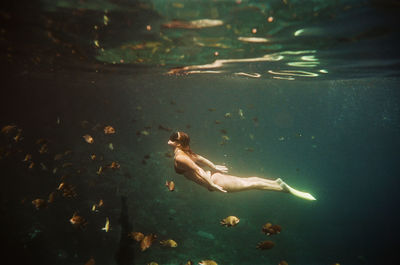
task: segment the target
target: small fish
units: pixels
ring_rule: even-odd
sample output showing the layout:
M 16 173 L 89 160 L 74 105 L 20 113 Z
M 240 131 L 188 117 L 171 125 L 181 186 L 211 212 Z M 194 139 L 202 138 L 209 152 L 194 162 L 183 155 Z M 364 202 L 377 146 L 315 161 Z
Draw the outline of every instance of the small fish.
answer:
M 109 219 L 110 218 L 106 217 L 106 221 L 105 226 L 100 230 L 105 230 L 103 231 L 108 232 L 110 228 L 110 224 Z
M 56 166 L 52 171 L 53 174 L 57 174 L 56 173 L 58 169 Z
M 150 132 L 146 130 L 142 130 L 141 132 L 140 130 L 140 135 L 146 136 L 150 135 Z
M 70 220 L 69 220 L 72 225 L 76 227 L 81 227 L 81 228 L 87 224 L 86 220 L 82 217 L 80 216 L 75 212 Z
M 144 236 L 144 234 L 140 232 L 130 232 L 128 236 L 138 242 L 141 242 L 139 241 L 143 240 Z
M 112 143 L 108 143 L 110 144 L 108 146 L 110 150 L 114 150 L 114 147 Z
M 23 139 L 22 134 L 22 129 L 18 129 L 18 131 L 17 135 L 13 138 L 15 142 L 19 142 L 20 141 Z
M 91 154 L 90 157 L 91 160 L 95 160 L 96 159 L 96 155 L 95 154 Z
M 31 160 L 32 159 L 32 155 L 30 154 L 26 154 L 25 158 L 23 158 L 25 159 L 21 161 L 26 162 L 27 162 Z
M 167 239 L 169 240 L 164 240 L 160 241 L 160 244 L 163 246 L 174 248 L 178 246 L 177 242 L 171 239 Z
M 282 230 L 282 227 L 279 225 L 274 225 L 269 222 L 268 222 L 262 226 L 262 232 L 268 236 L 271 235 L 279 234 Z
M 220 223 L 221 225 L 225 225 L 226 227 L 230 227 L 235 226 L 239 223 L 240 219 L 238 217 L 234 216 L 230 216 L 226 217 L 227 218 L 221 220 Z
M 1 130 L 1 133 L 6 134 L 8 134 L 12 132 L 17 126 L 15 125 L 8 125 L 4 126 Z
M 230 140 L 229 136 L 225 135 L 223 135 L 221 136 L 224 141 L 229 141 Z
M 48 152 L 48 148 L 47 144 L 44 144 L 40 147 L 39 152 L 41 154 L 43 154 Z
M 57 117 L 57 118 L 56 122 L 59 126 L 61 122 L 60 117 Z
M 113 161 L 108 167 L 112 169 L 119 169 L 120 168 L 120 164 L 117 162 Z
M 109 21 L 109 19 L 107 15 L 104 15 L 103 18 L 104 25 L 107 26 Z
M 102 206 L 104 205 L 102 204 L 104 204 L 102 199 L 101 198 L 98 204 L 93 204 L 92 209 L 92 211 L 97 212 L 99 211 L 97 209 Z
M 106 126 L 104 129 L 104 133 L 107 134 L 115 134 L 116 131 L 115 130 L 112 126 Z
M 33 200 L 32 203 L 36 208 L 36 209 L 40 209 L 46 207 L 47 207 L 47 203 L 46 200 L 38 198 L 38 199 Z
M 63 182 L 61 182 L 58 187 L 57 190 L 62 190 L 65 185 L 65 183 Z
M 258 242 L 257 248 L 262 249 L 260 250 L 265 250 L 273 248 L 275 245 L 275 243 L 271 241 L 266 240 L 268 241 L 263 241 L 259 243 Z
M 228 112 L 226 113 L 225 113 L 224 117 L 227 118 L 231 118 L 232 116 L 232 114 Z
M 165 187 L 166 186 L 167 186 L 169 190 L 170 191 L 174 191 L 175 187 L 175 185 L 173 181 L 166 181 Z
M 31 162 L 28 167 L 30 169 L 32 169 L 34 167 L 35 163 L 33 162 Z
M 242 109 L 240 109 L 238 110 L 238 114 L 240 118 L 241 119 L 245 119 L 244 114 Z
M 57 190 L 59 190 L 63 192 L 63 196 L 69 198 L 76 197 L 77 195 L 77 193 L 75 191 L 75 187 L 69 184 L 65 184 L 63 181 L 59 186 Z
M 99 175 L 101 174 L 103 170 L 102 166 L 101 165 L 96 173 Z
M 149 248 L 152 245 L 153 241 L 158 237 L 154 234 L 150 234 L 145 236 L 144 237 L 141 242 L 140 244 L 140 248 L 142 252 Z
M 87 143 L 92 144 L 94 143 L 94 141 L 93 137 L 87 134 L 83 136 L 84 139 Z

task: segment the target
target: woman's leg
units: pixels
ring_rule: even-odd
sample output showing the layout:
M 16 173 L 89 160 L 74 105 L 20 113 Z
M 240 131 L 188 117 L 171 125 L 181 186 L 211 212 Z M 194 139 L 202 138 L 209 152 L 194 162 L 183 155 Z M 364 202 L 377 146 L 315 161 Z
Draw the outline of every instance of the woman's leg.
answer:
M 225 190 L 229 192 L 235 192 L 254 189 L 263 190 L 279 191 L 282 192 L 290 193 L 298 197 L 309 200 L 316 200 L 311 194 L 304 192 L 299 191 L 291 187 L 279 178 L 274 180 L 264 178 L 256 177 L 239 177 L 217 173 L 212 174 L 212 179 L 214 183 L 220 186 Z
M 224 189 L 229 192 L 233 192 L 240 191 L 255 189 L 262 190 L 267 190 L 278 191 L 289 192 L 283 188 L 277 180 L 272 180 L 263 178 L 255 177 L 239 177 L 218 173 L 212 174 L 212 179 L 214 183 L 220 186 Z

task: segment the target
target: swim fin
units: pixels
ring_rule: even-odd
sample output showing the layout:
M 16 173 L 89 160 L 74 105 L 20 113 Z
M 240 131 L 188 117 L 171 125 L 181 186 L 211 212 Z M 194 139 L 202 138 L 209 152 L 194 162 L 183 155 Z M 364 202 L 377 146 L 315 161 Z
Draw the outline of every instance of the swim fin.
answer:
M 291 187 L 283 181 L 280 179 L 277 180 L 280 185 L 283 189 L 296 196 L 307 200 L 316 200 L 316 198 L 309 193 L 299 191 Z

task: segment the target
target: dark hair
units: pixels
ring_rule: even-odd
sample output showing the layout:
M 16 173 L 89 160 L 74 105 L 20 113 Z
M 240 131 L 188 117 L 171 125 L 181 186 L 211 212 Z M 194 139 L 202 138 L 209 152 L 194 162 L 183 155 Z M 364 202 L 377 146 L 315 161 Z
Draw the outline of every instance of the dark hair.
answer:
M 169 140 L 179 143 L 182 147 L 182 150 L 188 154 L 193 155 L 195 155 L 195 153 L 191 150 L 189 145 L 190 143 L 190 139 L 189 135 L 183 132 L 179 131 L 180 132 L 175 132 L 170 136 Z
M 173 141 L 174 142 L 178 141 L 179 137 L 179 136 L 178 132 L 174 132 L 169 138 L 169 140 Z

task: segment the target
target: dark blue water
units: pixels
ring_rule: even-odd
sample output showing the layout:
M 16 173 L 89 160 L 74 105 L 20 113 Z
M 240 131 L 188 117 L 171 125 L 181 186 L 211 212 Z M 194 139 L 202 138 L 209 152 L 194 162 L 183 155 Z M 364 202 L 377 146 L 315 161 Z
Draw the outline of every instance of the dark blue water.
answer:
M 11 125 L 16 127 L 0 134 L 0 162 L 3 185 L 1 196 L 1 238 L 6 244 L 4 262 L 8 264 L 141 264 L 185 264 L 190 259 L 196 264 L 205 259 L 215 260 L 219 264 L 277 264 L 284 259 L 289 264 L 397 264 L 398 235 L 399 137 L 399 100 L 398 3 L 390 1 L 244 1 L 43 1 L 2 4 L 0 45 L 2 83 L 0 127 Z M 230 173 L 240 176 L 280 177 L 293 187 L 312 193 L 318 199 L 312 202 L 276 192 L 254 191 L 226 194 L 208 191 L 174 172 L 170 148 L 166 144 L 171 133 L 164 128 L 186 131 L 190 136 L 192 149 L 217 164 L 226 164 Z M 134 231 L 159 236 L 150 248 L 142 253 L 138 243 L 127 236 Z M 260 231 L 265 222 L 282 225 L 282 233 L 268 237 Z M 240 223 L 235 227 L 227 228 L 220 225 L 220 220 L 230 215 L 240 217 Z M 55 200 L 37 210 L 31 201 L 39 198 L 47 201 L 52 192 Z M 78 229 L 69 222 L 75 212 L 88 223 Z M 257 243 L 270 239 L 276 245 L 270 250 L 256 249 Z M 179 244 L 177 248 L 160 247 L 159 241 L 172 238 Z M 199 19 L 211 19 L 206 23 L 223 23 L 214 27 L 196 26 Z M 171 193 L 164 184 L 166 180 L 174 180 L 177 189 Z M 58 188 L 62 181 L 72 189 L 70 196 Z M 103 128 L 109 124 L 117 131 L 112 135 L 104 135 Z M 82 136 L 88 134 L 94 138 L 94 144 L 87 144 Z M 108 232 L 101 230 L 108 216 L 111 228 Z M 107 168 L 112 162 L 119 162 L 120 169 Z M 91 208 L 101 200 L 105 203 L 95 211 Z M 28 153 L 33 158 L 23 162 Z

